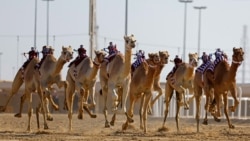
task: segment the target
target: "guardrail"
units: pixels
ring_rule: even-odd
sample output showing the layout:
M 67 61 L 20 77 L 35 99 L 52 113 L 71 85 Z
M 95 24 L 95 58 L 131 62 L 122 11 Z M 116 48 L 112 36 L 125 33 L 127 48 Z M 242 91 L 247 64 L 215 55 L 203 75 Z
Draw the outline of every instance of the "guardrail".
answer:
M 250 117 L 250 110 L 249 112 L 250 104 L 250 98 L 248 97 L 242 97 L 242 89 L 241 87 L 237 87 L 238 98 L 240 102 L 235 112 L 231 112 L 229 109 L 229 114 L 230 118 L 242 119 L 246 119 Z M 165 95 L 163 94 L 156 102 L 153 107 L 153 112 L 152 116 L 158 117 L 162 117 L 164 116 L 165 108 Z M 196 110 L 196 106 L 195 99 L 190 103 L 189 108 L 189 110 L 185 110 L 183 109 L 185 108 L 181 107 L 180 112 L 180 117 L 187 118 L 195 118 Z M 175 92 L 170 103 L 168 117 L 175 117 L 176 115 L 176 105 Z M 204 94 L 203 95 L 201 99 L 201 113 L 200 111 L 201 118 L 204 118 L 205 112 L 204 107 L 206 98 Z M 229 106 L 233 105 L 234 101 L 234 99 L 230 96 L 230 92 L 229 94 L 228 101 L 228 106 Z M 225 118 L 224 114 L 223 105 L 221 109 L 222 117 L 223 118 Z M 186 99 L 188 99 L 192 97 L 194 95 L 190 94 L 186 96 Z M 157 93 L 153 93 L 153 97 L 155 97 Z M 208 118 L 212 118 L 212 116 L 208 116 Z

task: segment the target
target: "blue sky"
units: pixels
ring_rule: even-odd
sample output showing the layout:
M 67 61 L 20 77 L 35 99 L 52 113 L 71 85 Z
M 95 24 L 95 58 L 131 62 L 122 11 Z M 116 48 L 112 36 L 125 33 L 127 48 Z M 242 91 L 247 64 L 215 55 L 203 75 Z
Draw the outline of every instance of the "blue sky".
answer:
M 205 51 L 209 53 L 214 52 L 216 48 L 220 48 L 231 56 L 233 47 L 242 47 L 243 25 L 250 26 L 250 0 L 193 0 L 193 2 L 187 5 L 187 18 L 186 55 L 190 52 L 197 52 L 198 40 L 198 10 L 194 10 L 193 6 L 205 6 L 208 8 L 202 11 L 201 34 L 201 52 Z M 177 55 L 182 55 L 183 51 L 184 6 L 185 5 L 177 0 L 128 0 L 128 34 L 135 34 L 138 43 L 137 47 L 134 51 L 141 49 L 147 53 L 151 53 L 166 50 L 170 53 L 170 59 Z M 20 53 L 27 52 L 34 44 L 34 18 L 35 0 L 0 0 L 0 52 L 2 52 L 1 58 L 0 79 L 5 80 L 12 80 L 17 70 L 23 63 L 27 59 Z M 89 0 L 55 0 L 50 3 L 50 24 L 49 28 L 50 38 L 49 42 L 55 49 L 55 54 L 58 58 L 62 46 L 66 46 L 70 45 L 74 48 L 78 48 L 81 43 L 88 49 L 89 45 L 88 27 L 89 23 Z M 109 41 L 116 43 L 119 49 L 123 52 L 124 48 L 123 37 L 125 33 L 125 0 L 96 0 L 97 24 L 99 26 L 98 35 L 98 47 L 99 49 L 107 46 Z M 47 2 L 38 0 L 37 27 L 37 49 L 41 50 L 42 46 L 46 44 L 46 10 Z M 164 81 L 167 74 L 174 65 L 170 63 L 165 66 L 161 76 L 161 81 Z M 242 75 L 242 65 L 237 76 L 237 81 L 241 83 Z M 63 69 L 63 78 L 65 79 L 67 68 L 67 63 Z M 247 48 L 245 58 L 249 58 Z M 249 66 L 246 66 L 247 73 L 249 73 Z M 250 76 L 246 74 L 247 82 Z M 19 41 L 16 40 L 19 35 Z

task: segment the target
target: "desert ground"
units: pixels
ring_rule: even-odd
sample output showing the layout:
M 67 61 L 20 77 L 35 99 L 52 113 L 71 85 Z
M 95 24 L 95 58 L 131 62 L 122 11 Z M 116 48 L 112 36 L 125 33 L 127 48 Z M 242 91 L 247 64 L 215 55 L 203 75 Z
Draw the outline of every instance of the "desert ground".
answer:
M 122 131 L 121 127 L 125 120 L 125 115 L 117 115 L 117 119 L 115 125 L 105 129 L 104 124 L 105 120 L 103 114 L 97 114 L 97 118 L 92 119 L 87 115 L 85 113 L 83 120 L 77 120 L 77 114 L 73 114 L 73 131 L 68 133 L 68 121 L 67 114 L 53 114 L 54 120 L 48 122 L 49 129 L 44 131 L 43 127 L 43 123 L 41 115 L 40 118 L 40 124 L 41 128 L 39 131 L 37 127 L 35 114 L 33 114 L 32 119 L 32 132 L 26 132 L 27 126 L 28 118 L 27 114 L 23 114 L 23 118 L 17 118 L 11 113 L 0 113 L 0 141 L 7 140 L 13 140 L 11 141 L 20 140 L 25 141 L 34 140 L 38 141 L 47 140 L 58 140 L 62 141 L 73 140 L 105 141 L 123 141 L 138 140 L 142 141 L 169 140 L 241 140 L 250 140 L 250 119 L 232 119 L 232 123 L 235 125 L 235 129 L 229 129 L 226 120 L 224 119 L 219 123 L 212 120 L 214 119 L 209 119 L 209 125 L 201 125 L 199 133 L 196 133 L 196 122 L 194 118 L 180 118 L 180 132 L 177 132 L 174 118 L 168 118 L 165 124 L 168 130 L 162 131 L 158 131 L 162 127 L 163 117 L 158 117 L 148 116 L 148 132 L 144 133 L 139 127 L 139 117 L 137 114 L 134 118 L 135 122 L 129 126 L 129 127 L 126 131 Z M 109 121 L 112 115 L 109 115 Z

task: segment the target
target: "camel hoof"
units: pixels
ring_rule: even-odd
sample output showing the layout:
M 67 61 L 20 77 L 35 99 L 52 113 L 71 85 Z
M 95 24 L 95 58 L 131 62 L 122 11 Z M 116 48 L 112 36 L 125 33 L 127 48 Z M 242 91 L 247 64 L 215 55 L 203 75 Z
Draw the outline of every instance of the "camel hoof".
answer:
M 113 119 L 110 123 L 111 126 L 114 126 L 114 122 Z
M 216 122 L 220 122 L 222 120 L 220 119 L 215 116 L 214 115 L 214 119 Z
M 21 118 L 22 116 L 22 114 L 20 113 L 18 113 L 14 115 L 14 117 Z
M 105 128 L 110 128 L 110 125 L 107 121 L 105 124 Z
M 151 115 L 152 115 L 152 109 L 149 105 L 148 110 L 148 114 Z
M 47 124 L 45 124 L 44 127 L 45 130 L 49 129 Z
M 53 107 L 55 111 L 59 111 L 59 106 L 55 106 Z
M 231 112 L 235 112 L 235 107 L 234 106 L 230 106 L 229 108 Z
M 53 117 L 49 116 L 47 118 L 48 121 L 53 121 Z
M 208 125 L 208 120 L 204 120 L 202 124 L 207 125 Z
M 127 112 L 125 114 L 127 118 L 127 120 L 129 123 L 133 123 L 134 122 L 133 118 L 128 115 Z
M 122 130 L 127 130 L 128 126 L 128 123 L 124 123 L 122 126 Z
M 229 126 L 230 129 L 235 129 L 235 126 L 231 124 Z
M 164 126 L 163 126 L 163 127 L 158 129 L 158 132 L 165 132 L 170 130 L 166 127 Z
M 78 114 L 78 119 L 80 120 L 84 119 L 83 118 L 82 114 Z
M 93 115 L 93 114 L 89 116 L 92 118 L 96 118 L 97 116 L 98 115 Z

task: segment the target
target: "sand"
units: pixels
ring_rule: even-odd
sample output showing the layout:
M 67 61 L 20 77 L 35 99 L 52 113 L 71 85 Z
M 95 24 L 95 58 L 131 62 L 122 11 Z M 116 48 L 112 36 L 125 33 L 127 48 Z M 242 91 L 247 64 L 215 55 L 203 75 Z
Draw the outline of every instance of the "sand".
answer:
M 43 130 L 43 123 L 41 115 L 40 118 L 41 130 L 37 129 L 35 114 L 33 114 L 32 119 L 31 127 L 32 131 L 27 133 L 26 129 L 27 129 L 28 118 L 27 114 L 23 114 L 23 118 L 18 118 L 14 117 L 14 114 L 4 113 L 0 113 L 0 141 L 7 140 L 23 140 L 28 141 L 57 140 L 63 141 L 72 140 L 76 141 L 78 140 L 101 141 L 136 141 L 138 140 L 143 141 L 180 140 L 241 140 L 250 140 L 250 119 L 231 119 L 234 126 L 235 124 L 235 129 L 229 129 L 227 122 L 224 118 L 220 123 L 218 123 L 209 118 L 209 125 L 201 125 L 199 134 L 196 131 L 196 122 L 194 118 L 180 118 L 180 132 L 177 132 L 176 128 L 176 124 L 174 118 L 168 118 L 165 124 L 168 130 L 159 132 L 158 129 L 162 127 L 163 117 L 156 117 L 148 116 L 148 132 L 144 133 L 139 127 L 139 116 L 134 117 L 135 122 L 129 126 L 129 128 L 125 131 L 121 130 L 122 125 L 125 121 L 125 115 L 118 115 L 115 125 L 105 129 L 104 124 L 105 120 L 103 114 L 97 114 L 97 118 L 91 119 L 88 115 L 84 115 L 83 120 L 77 120 L 77 114 L 73 114 L 73 131 L 68 133 L 68 119 L 67 114 L 53 114 L 54 120 L 52 121 L 48 121 L 49 130 Z M 111 114 L 107 117 L 111 120 Z

